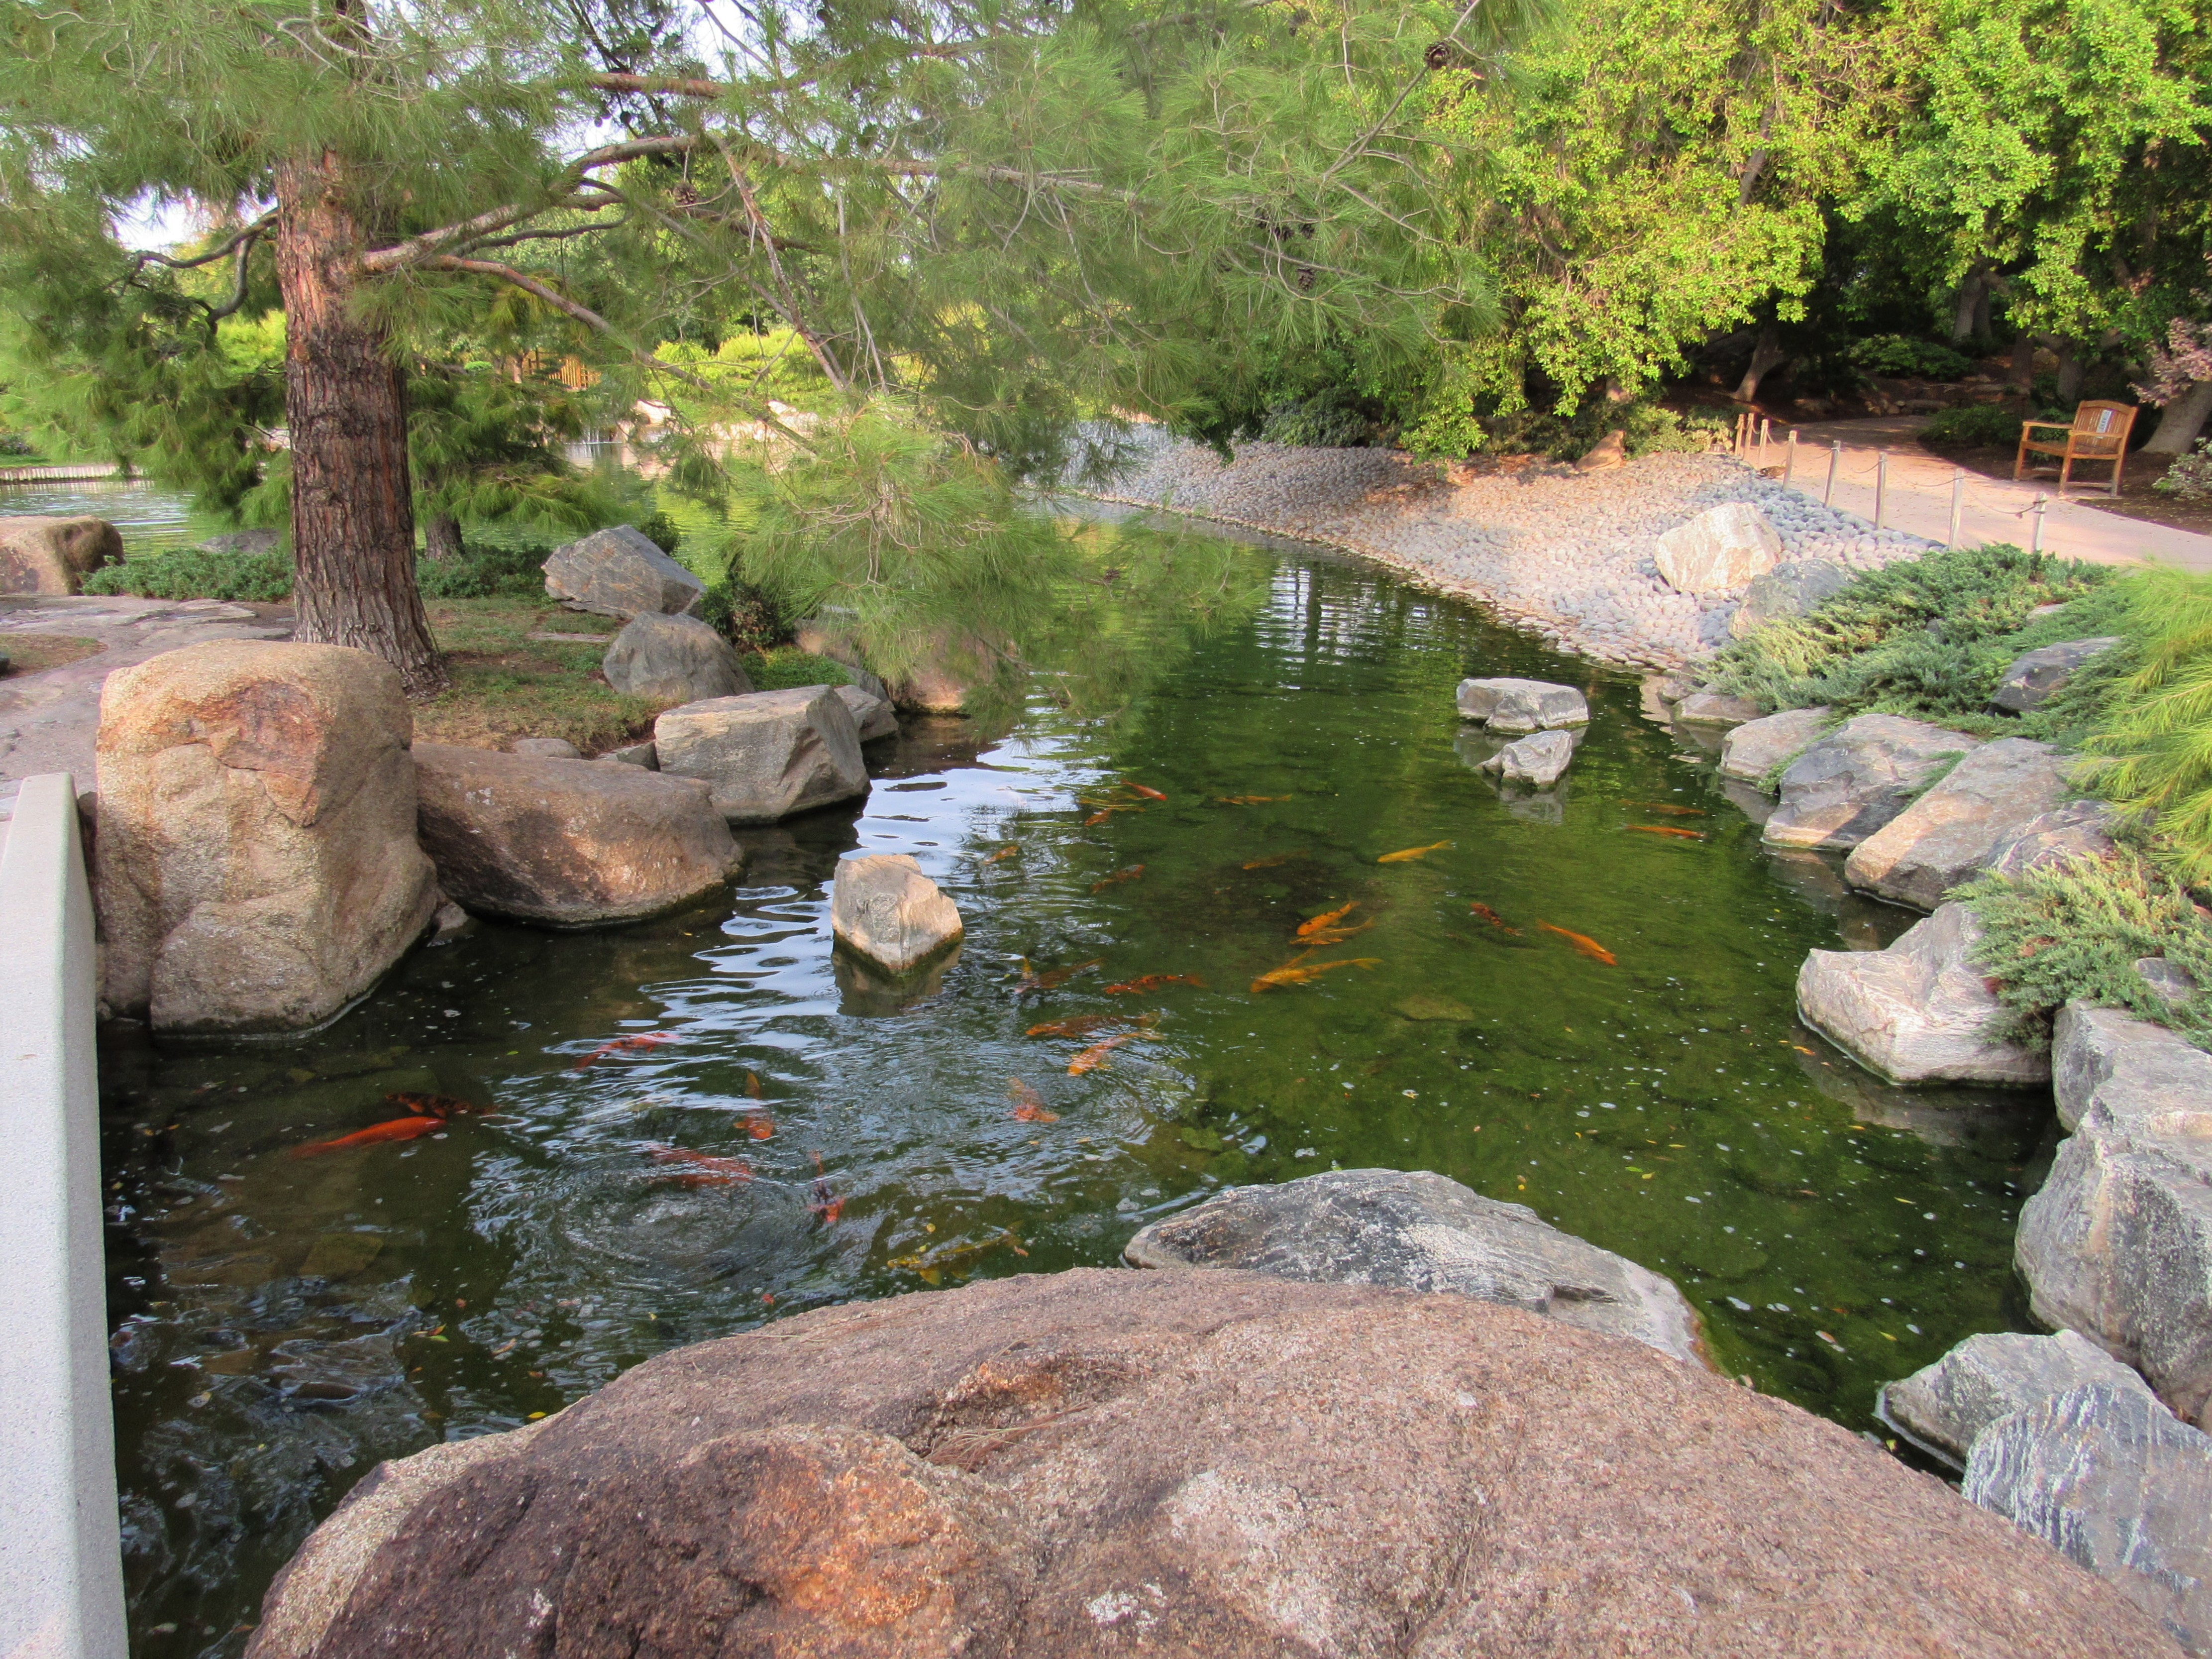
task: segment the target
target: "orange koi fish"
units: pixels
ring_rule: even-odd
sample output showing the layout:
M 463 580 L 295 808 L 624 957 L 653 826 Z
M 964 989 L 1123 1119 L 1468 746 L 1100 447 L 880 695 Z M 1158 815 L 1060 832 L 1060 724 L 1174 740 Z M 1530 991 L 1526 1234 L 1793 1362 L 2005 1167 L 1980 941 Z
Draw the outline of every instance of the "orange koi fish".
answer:
M 1372 927 L 1376 923 L 1371 918 L 1355 926 L 1346 927 L 1330 927 L 1310 933 L 1300 933 L 1300 940 L 1310 950 L 1340 944 Z
M 1377 858 L 1377 863 L 1390 863 L 1416 860 L 1424 857 L 1429 853 L 1451 847 L 1454 843 L 1449 839 L 1425 846 L 1400 850 Z
M 1245 794 L 1235 796 L 1215 798 L 1217 804 L 1237 805 L 1247 805 L 1285 801 L 1293 798 L 1289 795 L 1273 795 Z
M 1027 990 L 1055 988 L 1077 975 L 1103 963 L 1103 958 L 1093 958 L 1074 964 L 1039 974 L 1030 968 L 1027 957 L 1020 958 L 1024 975 L 1016 987 L 1018 994 Z
M 1124 779 L 1121 786 L 1136 794 L 1153 801 L 1165 802 L 1170 799 L 1165 793 L 1143 785 Z
M 615 1054 L 643 1052 L 678 1040 L 674 1033 L 661 1032 L 626 1036 L 611 1041 L 576 1062 L 574 1069 L 583 1070 L 600 1059 Z
M 757 1073 L 748 1070 L 745 1093 L 750 1098 L 757 1100 L 763 1098 L 763 1088 Z
M 1634 831 L 1692 841 L 1701 842 L 1706 838 L 1705 834 L 1671 826 L 1647 825 L 1629 825 L 1629 829 Z
M 1140 806 L 1121 805 L 1103 807 L 1083 820 L 1084 827 L 1094 827 L 1105 822 L 1118 811 L 1140 812 L 1146 810 Z
M 754 1177 L 750 1165 L 742 1158 L 715 1155 L 661 1143 L 649 1143 L 641 1149 L 654 1163 L 678 1166 L 682 1172 L 670 1178 L 688 1188 L 732 1185 L 749 1182 Z
M 1284 853 L 1263 857 L 1243 864 L 1241 867 L 1247 872 L 1278 867 L 1291 861 L 1298 855 L 1290 853 Z
M 1144 975 L 1132 981 L 1109 984 L 1103 988 L 1104 994 L 1139 994 L 1160 986 L 1180 983 L 1205 989 L 1205 981 L 1197 975 L 1154 973 Z
M 1111 886 L 1142 878 L 1146 867 L 1144 864 L 1137 864 L 1115 872 L 1091 885 L 1091 891 L 1096 893 Z
M 1540 919 L 1537 923 L 1539 927 L 1566 939 L 1579 953 L 1607 965 L 1617 965 L 1617 959 L 1613 953 L 1588 936 L 1552 925 Z
M 411 1113 L 442 1121 L 454 1116 L 475 1114 L 481 1109 L 470 1103 L 434 1094 L 392 1093 L 385 1096 L 386 1103 L 399 1106 Z
M 1009 844 L 981 860 L 986 865 L 997 864 L 1018 855 L 1021 850 L 1019 844 Z
M 753 1139 L 765 1139 L 772 1137 L 775 1132 L 773 1119 L 764 1113 L 748 1112 L 736 1120 L 734 1127 L 744 1129 Z
M 1101 1030 L 1135 1024 L 1149 1024 L 1156 1022 L 1158 1015 L 1146 1015 L 1133 1018 L 1113 1014 L 1096 1014 L 1074 1017 L 1061 1020 L 1037 1024 L 1028 1029 L 1026 1036 L 1080 1038 Z
M 443 1119 L 434 1115 L 412 1115 L 384 1122 L 337 1139 L 299 1146 L 291 1149 L 290 1157 L 301 1160 L 327 1153 L 388 1142 L 407 1140 L 438 1132 L 443 1126 Z
M 1639 801 L 1623 799 L 1621 804 L 1666 814 L 1678 816 L 1709 816 L 1708 812 L 1702 809 L 1666 803 Z
M 1354 900 L 1337 908 L 1320 914 L 1303 923 L 1297 928 L 1297 936 L 1302 939 L 1308 938 L 1316 933 L 1331 929 L 1353 909 L 1358 907 L 1359 901 Z
M 1113 1049 L 1135 1040 L 1153 1040 L 1148 1032 L 1129 1031 L 1105 1039 L 1080 1052 L 1072 1059 L 1067 1069 L 1070 1075 L 1083 1075 L 1104 1065 Z
M 1379 965 L 1380 958 L 1352 958 L 1305 966 L 1301 957 L 1285 966 L 1260 976 L 1252 982 L 1251 990 L 1256 994 L 1275 987 L 1309 982 L 1327 972 L 1339 968 L 1353 967 L 1369 969 Z
M 1018 1078 L 1010 1078 L 1008 1094 L 1016 1102 L 1011 1115 L 1018 1121 L 1048 1123 L 1059 1121 L 1058 1115 L 1047 1109 L 1041 1094 Z
M 1480 902 L 1471 902 L 1470 910 L 1474 915 L 1500 932 L 1516 937 L 1520 937 L 1520 931 L 1507 925 L 1493 909 Z
M 834 1194 L 826 1176 L 817 1172 L 813 1186 L 813 1197 L 807 1207 L 826 1225 L 835 1224 L 841 1217 L 845 1200 L 844 1197 Z M 817 1153 L 818 1172 L 819 1157 Z

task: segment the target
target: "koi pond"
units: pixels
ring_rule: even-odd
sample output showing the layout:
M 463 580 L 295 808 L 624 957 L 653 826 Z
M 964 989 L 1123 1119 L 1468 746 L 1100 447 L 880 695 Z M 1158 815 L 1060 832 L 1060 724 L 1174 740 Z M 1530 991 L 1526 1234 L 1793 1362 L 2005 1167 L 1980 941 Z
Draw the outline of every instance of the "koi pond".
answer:
M 1338 1165 L 1435 1170 L 1675 1278 L 1725 1371 L 1863 1431 L 1878 1388 L 1977 1330 L 2025 1327 L 2009 1265 L 2016 1209 L 2050 1153 L 2048 1096 L 1881 1087 L 1796 1021 L 1791 985 L 1808 948 L 1878 947 L 1913 918 L 1847 896 L 1832 861 L 1769 851 L 1703 757 L 1640 713 L 1638 682 L 1583 665 L 1369 568 L 1282 545 L 1236 550 L 1253 601 L 1209 633 L 1187 635 L 1113 719 L 1080 714 L 1040 672 L 1027 708 L 994 726 L 927 720 L 870 749 L 875 787 L 865 804 L 750 832 L 742 884 L 710 907 L 614 932 L 565 935 L 496 925 L 420 952 L 332 1027 L 299 1041 L 171 1044 L 111 1031 L 102 1050 L 116 1416 L 136 1651 L 150 1656 L 239 1653 L 270 1575 L 377 1461 L 553 1413 L 652 1354 L 828 1304 L 1115 1261 L 1133 1230 L 1225 1184 L 1280 1181 Z M 853 848 L 911 853 L 957 902 L 969 929 L 957 956 L 917 986 L 885 987 L 832 954 L 826 903 L 835 860 Z M 1552 794 L 1517 794 L 1475 769 L 1492 744 L 1455 717 L 1453 688 L 1469 672 L 1559 678 L 1588 688 L 1595 720 L 1564 784 Z M 438 1093 L 477 1107 L 426 1137 L 295 1158 L 295 1148 L 394 1118 L 399 1093 Z M 651 1155 L 670 1146 L 747 1163 L 752 1179 L 709 1179 Z M 1299 925 L 1341 909 L 1308 975 L 1254 983 L 1299 957 Z M 1071 1062 L 1116 1030 L 1137 1039 Z

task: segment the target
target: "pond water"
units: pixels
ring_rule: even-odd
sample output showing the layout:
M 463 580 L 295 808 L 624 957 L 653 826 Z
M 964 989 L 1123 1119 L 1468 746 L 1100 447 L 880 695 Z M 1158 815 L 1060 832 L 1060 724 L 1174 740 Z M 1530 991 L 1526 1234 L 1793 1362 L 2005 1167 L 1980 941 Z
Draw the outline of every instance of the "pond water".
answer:
M 230 528 L 216 519 L 194 511 L 185 495 L 120 479 L 45 484 L 0 484 L 0 515 L 99 516 L 118 526 L 128 555 L 166 551 L 191 544 Z
M 1639 714 L 1638 684 L 1549 653 L 1464 608 L 1312 551 L 1253 548 L 1265 595 L 1255 612 L 1192 644 L 1121 719 L 1086 723 L 1045 693 L 1001 732 L 927 721 L 873 749 L 866 803 L 744 834 L 752 862 L 736 891 L 693 912 L 618 931 L 566 936 L 497 925 L 411 957 L 373 997 L 325 1030 L 297 1042 L 167 1044 L 113 1030 L 102 1048 L 118 1427 L 137 1652 L 235 1654 L 275 1568 L 375 1461 L 554 1412 L 653 1353 L 826 1304 L 1115 1260 L 1131 1231 L 1224 1184 L 1285 1180 L 1338 1164 L 1436 1170 L 1674 1277 L 1701 1313 L 1722 1369 L 1861 1430 L 1877 1389 L 1972 1332 L 2022 1324 L 2009 1263 L 2016 1207 L 2048 1155 L 2048 1097 L 1882 1088 L 1796 1021 L 1790 987 L 1808 948 L 1879 945 L 1911 919 L 1847 896 L 1832 862 L 1770 853 L 1702 759 Z M 851 848 L 908 852 L 957 900 L 969 929 L 956 960 L 902 994 L 832 957 L 825 908 L 835 860 Z M 1506 793 L 1474 767 L 1490 745 L 1455 718 L 1453 686 L 1465 672 L 1534 674 L 1588 687 L 1595 719 L 1564 787 L 1549 797 Z M 397 1116 L 386 1097 L 414 1091 L 495 1108 L 428 1139 L 295 1158 L 295 1148 Z M 1299 924 L 1349 904 L 1346 937 L 1306 964 L 1358 960 L 1305 982 L 1251 988 L 1297 956 Z M 1070 1071 L 1088 1038 L 1024 1035 L 1036 1025 L 1107 1013 L 1153 1021 L 1093 1069 Z M 685 1185 L 649 1152 L 667 1145 L 750 1160 L 750 1182 Z

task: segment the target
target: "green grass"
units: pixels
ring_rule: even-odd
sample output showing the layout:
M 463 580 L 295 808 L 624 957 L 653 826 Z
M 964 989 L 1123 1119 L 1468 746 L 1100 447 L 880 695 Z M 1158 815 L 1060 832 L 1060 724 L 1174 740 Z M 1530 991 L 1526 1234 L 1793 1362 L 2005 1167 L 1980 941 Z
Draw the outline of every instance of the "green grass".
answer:
M 756 690 L 780 690 L 815 684 L 842 685 L 854 683 L 844 665 L 833 659 L 805 653 L 794 646 L 782 646 L 765 653 L 746 653 L 742 659 L 748 677 Z

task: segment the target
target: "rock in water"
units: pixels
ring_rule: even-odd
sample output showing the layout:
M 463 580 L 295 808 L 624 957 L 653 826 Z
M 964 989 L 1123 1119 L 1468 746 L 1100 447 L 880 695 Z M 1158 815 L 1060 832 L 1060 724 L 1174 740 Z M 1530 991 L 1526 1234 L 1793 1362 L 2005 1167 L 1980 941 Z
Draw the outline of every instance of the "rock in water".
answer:
M 1946 903 L 1881 951 L 1811 951 L 1800 971 L 1796 988 L 1799 1012 L 1808 1024 L 1893 1084 L 1954 1082 L 2028 1086 L 2051 1075 L 2047 1056 L 2021 1043 L 1990 1043 L 1982 1032 L 2002 1007 L 1971 957 L 1981 926 L 1963 904 Z
M 1432 1171 L 1331 1170 L 1273 1186 L 1231 1188 L 1182 1213 L 1146 1226 L 1125 1247 L 1124 1259 L 1137 1267 L 1240 1268 L 1307 1282 L 1363 1284 L 1462 1295 L 1518 1307 L 1583 1328 L 1634 1339 L 1690 1364 L 1703 1365 L 1698 1318 L 1670 1280 L 1546 1224 L 1527 1206 L 1491 1200 Z
M 638 769 L 420 743 L 415 746 L 421 839 L 446 893 L 471 911 L 559 927 L 582 927 L 638 919 L 682 906 L 722 884 L 738 871 L 743 860 L 704 783 Z
M 1737 726 L 1723 739 L 1719 769 L 1723 775 L 1765 787 L 1769 775 L 1815 743 L 1826 728 L 1832 711 L 1825 706 L 1782 712 Z
M 1781 565 L 1751 580 L 1745 599 L 1730 619 L 1730 634 L 1738 639 L 1770 622 L 1808 615 L 1851 583 L 1853 573 L 1845 566 L 1832 560 L 1814 559 Z
M 1509 677 L 1462 679 L 1456 691 L 1456 704 L 1461 718 L 1481 721 L 1495 731 L 1528 732 L 1587 724 L 1589 717 L 1586 698 L 1575 688 L 1544 682 Z
M 1661 577 L 1676 590 L 1695 593 L 1725 592 L 1740 587 L 1773 569 L 1780 559 L 1784 544 L 1759 507 L 1744 502 L 1729 502 L 1711 508 L 1659 537 L 1656 560 Z
M 895 705 L 886 697 L 874 694 L 858 685 L 848 685 L 833 688 L 854 716 L 860 739 L 864 743 L 884 737 L 896 736 L 899 729 Z
M 1074 1271 L 809 1311 L 746 1334 L 658 1355 L 538 1426 L 442 1446 L 382 1466 L 310 1539 L 270 1591 L 248 1659 L 481 1659 L 510 1651 L 590 1654 L 814 1656 L 847 1659 L 1102 1659 L 1115 1655 L 1269 1659 L 1389 1655 L 1697 1655 L 1699 1659 L 2175 1659 L 2172 1641 L 2116 1589 L 1832 1424 L 1640 1346 L 1465 1297 L 1289 1282 L 1247 1273 Z
M 1482 763 L 1482 769 L 1498 771 L 1504 781 L 1525 783 L 1545 788 L 1556 782 L 1572 758 L 1576 747 L 1574 737 L 1567 731 L 1547 730 L 1513 740 Z
M 1627 464 L 1625 429 L 1617 428 L 1607 433 L 1587 453 L 1574 463 L 1577 471 L 1586 473 L 1620 469 Z
M 1860 714 L 1820 738 L 1792 763 L 1781 779 L 1780 803 L 1762 832 L 1767 844 L 1844 849 L 1854 847 L 1903 812 L 1917 794 L 1961 757 L 1981 746 L 1979 739 L 1940 726 L 1883 714 Z
M 704 583 L 634 527 L 620 526 L 594 532 L 554 551 L 544 565 L 548 593 L 586 611 L 629 619 L 646 613 L 684 614 L 694 609 L 704 590 Z
M 830 908 L 833 933 L 840 942 L 896 975 L 911 969 L 962 937 L 963 923 L 955 904 L 908 855 L 849 853 L 838 860 Z
M 1854 849 L 1845 865 L 1846 878 L 1854 885 L 1894 902 L 1932 911 L 1950 889 L 1974 878 L 2033 820 L 2060 804 L 2067 787 L 2056 752 L 2047 744 L 2022 738 L 2007 738 L 1985 744 L 1965 757 L 1949 773 Z
M 814 686 L 714 699 L 687 704 L 662 714 L 655 723 L 654 747 L 662 774 L 702 779 L 712 786 L 715 807 L 732 823 L 763 823 L 867 793 L 868 781 L 854 720 L 848 705 L 828 686 Z
M 1996 1420 L 1974 1442 L 1963 1489 L 1967 1499 L 2001 1515 L 2106 1579 L 2159 1623 L 2191 1654 L 2212 1654 L 2212 1438 L 2178 1421 L 2146 1390 L 2089 1383 Z
M 1759 705 L 1746 699 L 1716 693 L 1697 692 L 1682 698 L 1673 708 L 1672 719 L 1678 723 L 1734 727 L 1763 719 Z
M 1996 873 L 2015 877 L 2059 867 L 2069 862 L 2109 858 L 2116 849 L 2109 831 L 2115 811 L 2108 802 L 2077 799 L 2063 804 L 2017 827 L 1993 852 L 1988 868 Z
M 695 617 L 640 613 L 616 635 L 602 662 L 607 682 L 617 692 L 680 704 L 749 693 L 754 689 L 730 643 L 711 626 Z
M 17 515 L 0 517 L 0 594 L 64 596 L 80 593 L 83 577 L 104 566 L 122 562 L 125 554 L 118 530 L 111 523 L 93 516 L 63 517 Z
M 2122 642 L 2118 636 L 2103 636 L 2064 642 L 2026 653 L 2009 666 L 1990 701 L 1995 708 L 2017 713 L 2036 708 L 2065 686 L 2084 661 Z
M 2203 1427 L 2212 1410 L 2212 1057 L 2164 1029 L 2119 1012 L 2069 1005 L 2057 1018 L 2053 1046 L 2054 1090 L 2061 1116 L 2075 1132 L 2061 1145 L 2045 1183 L 2022 1207 L 2014 1261 L 2031 1288 L 2031 1306 L 2039 1319 L 2083 1332 L 2139 1370 L 2176 1413 Z
M 102 690 L 98 745 L 100 813 L 95 859 L 105 1005 L 166 1030 L 285 1030 L 319 1024 L 368 988 L 424 933 L 437 903 L 434 872 L 416 842 L 416 798 L 410 711 L 396 671 L 365 652 L 321 645 L 228 641 L 185 647 L 112 673 Z
M 2084 1384 L 2099 1383 L 2151 1395 L 2148 1388 L 2136 1373 L 2075 1332 L 2063 1331 L 2051 1336 L 2008 1333 L 1982 1334 L 1969 1338 L 1923 1370 L 1884 1386 L 1876 1413 L 1916 1443 L 1961 1468 L 1978 1433 L 1991 1422 Z

